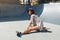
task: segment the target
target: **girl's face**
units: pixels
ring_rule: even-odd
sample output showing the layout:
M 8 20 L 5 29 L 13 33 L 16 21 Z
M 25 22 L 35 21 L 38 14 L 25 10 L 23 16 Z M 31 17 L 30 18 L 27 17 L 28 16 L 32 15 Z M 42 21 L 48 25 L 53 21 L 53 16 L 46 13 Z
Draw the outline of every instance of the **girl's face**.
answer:
M 30 16 L 32 13 L 32 11 L 30 9 L 28 13 Z

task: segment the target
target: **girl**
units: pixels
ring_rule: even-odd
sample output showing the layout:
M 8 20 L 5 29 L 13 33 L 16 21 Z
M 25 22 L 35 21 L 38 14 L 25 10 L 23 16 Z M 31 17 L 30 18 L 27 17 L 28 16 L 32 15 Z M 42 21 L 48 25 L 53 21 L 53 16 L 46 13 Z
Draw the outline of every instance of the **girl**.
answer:
M 28 27 L 23 33 L 20 32 L 20 34 L 25 34 L 30 33 L 32 31 L 39 31 L 43 30 L 43 23 L 41 19 L 40 20 L 40 16 L 39 18 L 35 13 L 34 10 L 30 9 L 26 12 L 29 14 L 30 18 L 29 26 Z M 19 33 L 18 31 L 15 32 Z M 20 35 L 20 36 L 21 36 L 22 35 Z

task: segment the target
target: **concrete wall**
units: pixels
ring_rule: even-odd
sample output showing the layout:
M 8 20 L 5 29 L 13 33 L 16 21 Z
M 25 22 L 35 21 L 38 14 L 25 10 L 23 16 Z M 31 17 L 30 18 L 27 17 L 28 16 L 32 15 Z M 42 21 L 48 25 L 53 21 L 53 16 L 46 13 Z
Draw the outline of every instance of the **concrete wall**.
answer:
M 25 11 L 26 7 L 25 5 L 21 5 L 19 4 L 19 0 L 0 0 L 0 17 L 13 17 L 20 16 L 22 12 L 23 13 Z
M 44 5 L 44 9 L 42 15 L 41 16 L 43 19 L 43 21 L 51 23 L 60 25 L 60 3 L 49 3 L 51 4 L 46 4 Z
M 13 17 L 11 16 L 15 17 L 18 16 L 25 11 L 26 7 L 25 5 L 12 4 L 0 4 L 0 17 Z

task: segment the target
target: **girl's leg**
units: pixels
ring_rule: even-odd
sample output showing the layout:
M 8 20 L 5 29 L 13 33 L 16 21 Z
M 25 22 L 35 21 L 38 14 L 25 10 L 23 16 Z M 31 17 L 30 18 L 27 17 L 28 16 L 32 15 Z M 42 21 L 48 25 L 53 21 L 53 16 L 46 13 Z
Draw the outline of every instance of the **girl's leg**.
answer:
M 35 26 L 31 27 L 28 27 L 27 30 L 26 30 L 22 33 L 24 34 L 28 33 L 34 30 L 39 30 L 39 27 Z
M 31 31 L 29 26 L 23 33 L 24 34 L 29 33 Z
M 39 30 L 39 27 L 35 26 L 31 28 L 31 31 L 35 30 Z

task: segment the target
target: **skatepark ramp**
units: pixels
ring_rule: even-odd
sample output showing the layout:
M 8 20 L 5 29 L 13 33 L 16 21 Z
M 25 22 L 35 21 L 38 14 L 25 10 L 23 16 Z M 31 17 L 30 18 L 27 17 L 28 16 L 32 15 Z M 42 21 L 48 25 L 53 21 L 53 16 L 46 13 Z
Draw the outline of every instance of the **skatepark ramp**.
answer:
M 41 16 L 43 18 L 44 22 L 47 22 L 60 25 L 60 21 L 59 23 L 60 19 L 60 3 L 49 3 L 51 4 L 46 4 L 44 5 L 44 9 Z

